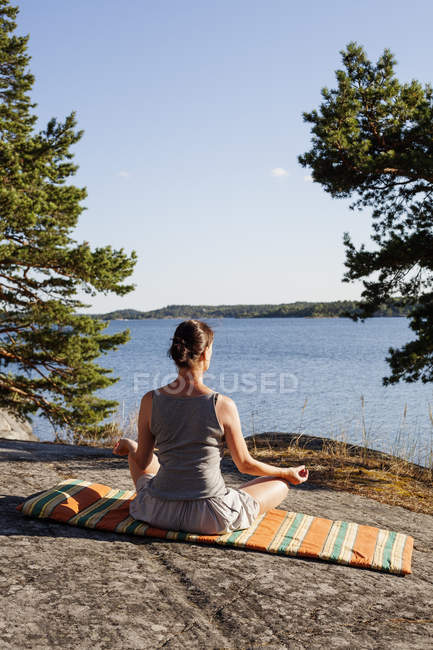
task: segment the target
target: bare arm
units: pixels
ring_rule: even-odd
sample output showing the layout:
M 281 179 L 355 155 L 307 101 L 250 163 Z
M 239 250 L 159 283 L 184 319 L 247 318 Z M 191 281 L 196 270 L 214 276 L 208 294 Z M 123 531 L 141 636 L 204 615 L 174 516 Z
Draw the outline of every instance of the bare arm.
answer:
M 234 463 L 240 472 L 256 476 L 268 476 L 282 479 L 293 484 L 298 484 L 307 480 L 308 476 L 308 471 L 305 466 L 293 467 L 280 467 L 258 461 L 251 456 L 242 433 L 240 420 L 238 410 L 233 400 L 226 396 L 222 396 L 219 414 L 219 418 L 224 430 L 226 442 Z
M 136 452 L 131 452 L 132 455 L 139 467 L 143 469 L 148 466 L 152 459 L 153 452 L 155 443 L 155 439 L 150 430 L 150 423 L 152 404 L 152 392 L 150 391 L 144 395 L 141 401 L 138 419 L 138 446 Z

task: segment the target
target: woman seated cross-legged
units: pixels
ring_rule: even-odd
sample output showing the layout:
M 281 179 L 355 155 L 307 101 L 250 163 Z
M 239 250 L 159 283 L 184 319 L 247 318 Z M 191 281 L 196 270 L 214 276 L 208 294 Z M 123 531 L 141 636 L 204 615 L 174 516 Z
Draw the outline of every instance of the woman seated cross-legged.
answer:
M 299 484 L 307 480 L 309 471 L 303 466 L 282 468 L 255 460 L 249 452 L 242 433 L 239 415 L 235 402 L 229 397 L 213 391 L 203 383 L 203 376 L 210 366 L 214 333 L 207 324 L 198 320 L 187 320 L 177 325 L 169 352 L 177 367 L 178 375 L 173 382 L 145 394 L 141 401 L 138 422 L 138 443 L 128 438 L 121 438 L 112 449 L 114 454 L 128 457 L 130 472 L 136 488 L 136 497 L 131 501 L 129 511 L 132 516 L 158 528 L 213 535 L 248 528 L 259 515 L 280 504 L 288 494 L 288 483 Z M 225 443 L 239 472 L 259 477 L 243 484 L 237 489 L 226 487 L 220 466 Z M 153 453 L 156 446 L 159 453 Z

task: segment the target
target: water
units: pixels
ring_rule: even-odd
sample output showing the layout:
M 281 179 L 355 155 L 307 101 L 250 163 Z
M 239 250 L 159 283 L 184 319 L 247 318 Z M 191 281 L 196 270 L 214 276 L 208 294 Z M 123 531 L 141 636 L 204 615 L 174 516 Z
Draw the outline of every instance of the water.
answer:
M 433 388 L 431 384 L 400 384 L 384 387 L 380 379 L 390 373 L 385 357 L 390 346 L 397 348 L 415 337 L 406 318 L 378 318 L 356 323 L 348 319 L 329 318 L 317 319 L 207 319 L 215 333 L 212 361 L 204 382 L 213 389 L 231 396 L 237 404 L 244 436 L 267 431 L 296 432 L 341 439 L 354 443 L 368 442 L 374 448 L 396 452 L 395 442 L 398 437 L 402 446 L 413 446 L 413 460 L 418 461 L 431 442 L 433 427 L 429 418 L 429 408 L 433 403 Z M 176 375 L 174 364 L 166 355 L 174 329 L 180 320 L 111 321 L 103 334 L 110 334 L 130 328 L 131 341 L 95 360 L 100 366 L 113 369 L 112 377 L 119 377 L 119 381 L 109 388 L 96 392 L 99 396 L 119 401 L 118 420 L 127 422 L 129 414 L 139 407 L 141 397 L 146 391 L 171 381 Z M 33 423 L 35 434 L 42 440 L 53 440 L 54 434 L 50 424 L 38 416 Z

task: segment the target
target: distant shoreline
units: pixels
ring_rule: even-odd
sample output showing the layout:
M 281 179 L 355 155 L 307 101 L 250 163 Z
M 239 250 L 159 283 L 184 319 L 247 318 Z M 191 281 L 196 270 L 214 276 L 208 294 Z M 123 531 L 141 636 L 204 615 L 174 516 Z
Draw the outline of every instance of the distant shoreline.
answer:
M 357 301 L 334 301 L 332 302 L 301 302 L 274 304 L 248 305 L 170 305 L 155 310 L 143 311 L 131 309 L 123 309 L 101 314 L 76 314 L 79 315 L 87 315 L 95 319 L 106 320 L 146 320 L 232 318 L 353 318 L 362 314 Z M 394 298 L 389 303 L 381 306 L 371 317 L 407 317 L 413 307 L 405 305 L 402 299 Z
M 218 320 L 216 319 L 222 320 L 230 318 L 237 319 L 237 320 L 246 319 L 250 320 L 263 318 L 270 319 L 299 319 L 303 318 L 308 319 L 338 319 L 344 317 L 334 316 L 262 316 L 248 317 L 244 316 L 240 317 L 228 316 L 207 316 L 206 319 Z M 147 318 L 113 318 L 105 319 L 98 316 L 101 320 L 120 321 L 128 322 L 136 320 L 146 320 L 150 321 L 165 320 L 174 320 L 192 318 L 197 318 L 199 317 L 181 316 L 167 316 Z M 401 314 L 387 316 L 381 314 L 373 317 L 376 318 L 405 318 L 407 315 L 399 315 Z M 97 316 L 93 315 L 96 319 Z

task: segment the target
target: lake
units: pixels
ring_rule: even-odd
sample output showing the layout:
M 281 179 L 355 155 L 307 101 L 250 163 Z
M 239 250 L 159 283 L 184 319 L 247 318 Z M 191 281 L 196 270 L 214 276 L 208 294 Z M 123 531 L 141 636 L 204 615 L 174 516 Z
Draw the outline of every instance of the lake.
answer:
M 213 389 L 233 397 L 239 410 L 244 436 L 262 432 L 295 432 L 346 440 L 352 443 L 366 443 L 375 448 L 396 453 L 409 451 L 414 462 L 422 462 L 433 440 L 433 428 L 429 413 L 433 400 L 433 385 L 419 383 L 382 386 L 382 377 L 390 373 L 385 357 L 390 346 L 397 348 L 415 337 L 406 318 L 372 318 L 363 323 L 340 318 L 284 318 L 234 319 L 207 319 L 215 334 L 212 361 L 204 382 Z M 129 414 L 138 408 L 142 396 L 146 391 L 171 381 L 176 375 L 174 363 L 167 356 L 170 339 L 180 319 L 111 321 L 103 333 L 110 334 L 129 328 L 132 340 L 96 360 L 97 365 L 113 369 L 112 377 L 119 377 L 119 382 L 95 394 L 119 401 L 118 420 L 127 422 Z M 34 432 L 42 440 L 54 440 L 54 431 L 44 419 L 37 417 L 34 421 Z

